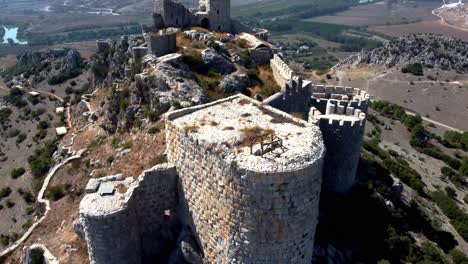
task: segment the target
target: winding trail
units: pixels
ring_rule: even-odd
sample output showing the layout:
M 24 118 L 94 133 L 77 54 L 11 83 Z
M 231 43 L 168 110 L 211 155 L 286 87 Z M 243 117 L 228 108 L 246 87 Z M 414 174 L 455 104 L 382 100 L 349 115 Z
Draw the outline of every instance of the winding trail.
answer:
M 71 104 L 70 102 L 66 104 L 67 119 L 66 121 L 68 129 L 73 129 L 72 123 L 71 120 Z M 54 97 L 55 98 L 59 101 L 63 103 L 64 101 L 65 100 L 61 97 L 55 94 L 49 92 L 45 92 L 31 89 L 26 90 L 29 91 L 34 91 L 39 93 L 40 94 Z M 0 84 L 0 88 L 1 90 L 10 91 L 10 89 L 2 86 Z
M 44 195 L 47 188 L 52 178 L 55 174 L 61 167 L 74 160 L 79 159 L 86 149 L 82 149 L 72 156 L 69 157 L 60 163 L 54 166 L 49 172 L 38 195 L 37 200 L 40 203 L 45 204 L 45 212 L 42 217 L 31 226 L 28 230 L 22 237 L 0 253 L 0 257 L 4 256 L 14 250 L 28 238 L 34 230 L 46 217 L 51 208 L 50 205 L 50 201 L 46 199 Z
M 454 7 L 449 7 L 445 4 L 445 0 L 444 3 L 444 5 L 432 11 L 432 14 L 438 17 L 441 20 L 439 20 L 442 25 L 446 26 L 459 30 L 463 31 L 468 32 L 468 29 L 461 27 L 460 27 L 447 23 L 445 19 L 441 14 L 442 14 L 451 8 L 456 8 Z M 460 4 L 463 4 L 462 0 L 461 2 L 460 0 Z
M 71 150 L 71 147 L 77 134 L 73 133 L 69 144 L 63 146 L 62 148 L 68 152 L 66 153 L 70 156 L 49 170 L 49 171 L 38 194 L 37 202 L 45 205 L 45 211 L 43 215 L 25 232 L 21 238 L 16 241 L 11 245 L 2 251 L 0 253 L 0 257 L 4 256 L 8 254 L 14 250 L 24 242 L 31 234 L 34 230 L 46 217 L 51 208 L 50 205 L 50 201 L 45 198 L 45 193 L 52 178 L 59 169 L 63 166 L 74 160 L 81 158 L 86 149 L 82 149 L 76 152 L 76 153 Z M 71 105 L 69 102 L 66 107 L 67 115 L 67 126 L 72 130 L 71 115 Z M 63 103 L 64 99 L 54 94 L 48 92 L 36 91 L 39 93 L 45 95 L 51 96 Z M 40 245 L 33 245 L 32 248 L 37 247 L 41 247 L 48 254 L 48 250 L 44 246 Z M 0 85 L 0 90 L 10 91 L 10 89 Z

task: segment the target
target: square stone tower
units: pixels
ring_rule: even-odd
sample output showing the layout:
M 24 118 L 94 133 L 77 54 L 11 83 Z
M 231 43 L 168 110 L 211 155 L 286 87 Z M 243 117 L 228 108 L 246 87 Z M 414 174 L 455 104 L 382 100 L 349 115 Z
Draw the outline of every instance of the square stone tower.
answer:
M 200 0 L 199 14 L 200 14 L 202 18 L 200 22 L 201 26 L 215 31 L 226 32 L 231 32 L 231 5 L 230 0 Z M 206 17 L 203 17 L 202 13 L 206 13 Z

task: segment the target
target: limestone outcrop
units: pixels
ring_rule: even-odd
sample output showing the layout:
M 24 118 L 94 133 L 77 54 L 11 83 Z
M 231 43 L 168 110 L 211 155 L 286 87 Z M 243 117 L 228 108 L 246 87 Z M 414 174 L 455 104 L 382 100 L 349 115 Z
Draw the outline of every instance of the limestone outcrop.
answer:
M 209 48 L 202 51 L 201 55 L 204 62 L 209 68 L 214 70 L 224 75 L 229 74 L 235 71 L 236 67 L 227 59 L 220 53 L 213 48 Z
M 413 35 L 402 37 L 394 41 L 389 42 L 383 47 L 375 49 L 371 51 L 362 52 L 354 55 L 338 63 L 336 67 L 353 67 L 366 65 L 371 66 L 381 66 L 392 67 L 398 65 L 403 65 L 415 63 L 420 63 L 429 67 L 439 67 L 443 69 L 452 69 L 464 72 L 468 71 L 468 42 L 455 38 L 439 35 L 426 34 L 428 35 Z

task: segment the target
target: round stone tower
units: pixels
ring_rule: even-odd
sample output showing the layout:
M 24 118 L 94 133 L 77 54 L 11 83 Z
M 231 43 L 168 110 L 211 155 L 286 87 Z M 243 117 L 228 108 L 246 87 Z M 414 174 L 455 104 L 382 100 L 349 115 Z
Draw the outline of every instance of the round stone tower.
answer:
M 166 126 L 167 148 L 168 160 L 175 163 L 180 179 L 179 195 L 184 223 L 191 228 L 196 237 L 203 252 L 205 260 L 211 263 L 311 263 L 322 179 L 322 162 L 325 152 L 323 141 L 318 127 L 293 117 L 242 95 L 238 95 L 209 104 L 185 109 L 170 113 L 167 117 Z
M 325 159 L 322 190 L 339 193 L 346 193 L 351 189 L 355 182 L 360 153 L 361 145 L 364 133 L 366 114 L 362 111 L 348 106 L 348 102 L 342 102 L 337 100 L 329 99 L 325 108 L 325 115 L 312 106 L 309 116 L 309 121 L 317 124 L 320 128 L 327 151 Z

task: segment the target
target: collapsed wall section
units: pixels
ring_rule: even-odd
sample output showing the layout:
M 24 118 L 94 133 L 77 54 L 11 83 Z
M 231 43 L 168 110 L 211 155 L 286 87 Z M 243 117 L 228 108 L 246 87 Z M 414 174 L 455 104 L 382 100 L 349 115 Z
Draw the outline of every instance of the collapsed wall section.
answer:
M 174 53 L 177 51 L 176 38 L 176 32 L 171 32 L 160 30 L 157 32 L 150 32 L 145 34 L 145 38 L 149 51 L 153 54 L 159 57 L 172 53 Z
M 210 263 L 311 263 L 322 176 L 322 159 L 325 152 L 318 128 L 267 106 L 263 106 L 244 96 L 239 95 L 210 104 L 181 110 L 168 114 L 166 123 L 167 149 L 168 159 L 176 165 L 181 184 L 180 193 L 181 201 L 186 209 L 185 222 L 197 236 L 206 261 Z M 272 129 L 278 137 L 282 137 L 284 146 L 288 150 L 257 156 L 250 153 L 249 146 L 244 146 L 238 142 L 241 138 L 238 131 L 247 124 Z M 249 113 L 256 118 L 242 117 L 244 113 Z M 282 118 L 284 123 L 270 122 Z M 299 135 L 311 135 L 305 140 Z M 238 128 L 230 127 L 234 123 L 238 124 Z
M 90 261 L 97 264 L 117 263 L 140 264 L 143 257 L 159 254 L 164 247 L 164 243 L 168 236 L 167 231 L 171 229 L 176 216 L 175 214 L 177 206 L 177 175 L 175 169 L 172 165 L 159 165 L 143 173 L 136 181 L 131 178 L 124 179 L 120 176 L 116 177 L 107 177 L 100 179 L 91 179 L 87 187 L 87 192 L 80 204 L 80 217 L 78 222 L 81 226 L 87 244 Z

